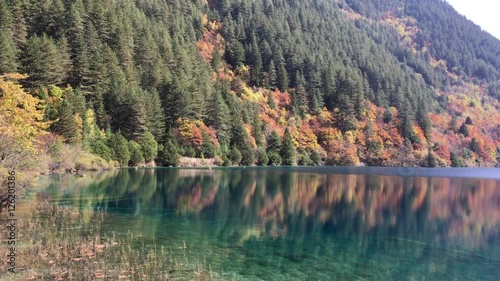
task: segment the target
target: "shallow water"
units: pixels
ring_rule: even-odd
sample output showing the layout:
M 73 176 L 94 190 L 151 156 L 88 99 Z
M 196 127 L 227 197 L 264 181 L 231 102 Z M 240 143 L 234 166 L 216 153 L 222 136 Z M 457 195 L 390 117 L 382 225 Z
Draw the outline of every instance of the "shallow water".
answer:
M 147 247 L 153 244 L 171 249 L 172 253 L 182 255 L 184 244 L 191 257 L 206 261 L 214 271 L 238 280 L 500 280 L 500 171 L 496 169 L 411 169 L 377 168 L 251 168 L 203 169 L 124 169 L 101 173 L 89 174 L 82 178 L 63 176 L 47 178 L 42 184 L 45 188 L 35 195 L 37 199 L 87 208 L 103 208 L 110 214 L 104 223 L 103 232 L 124 235 L 131 231 L 141 236 L 141 242 Z

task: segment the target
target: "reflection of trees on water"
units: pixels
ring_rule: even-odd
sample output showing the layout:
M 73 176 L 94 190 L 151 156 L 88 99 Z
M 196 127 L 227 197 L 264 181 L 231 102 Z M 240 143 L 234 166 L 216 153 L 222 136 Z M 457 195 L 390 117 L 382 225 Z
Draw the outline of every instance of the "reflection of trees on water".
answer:
M 87 175 L 83 177 L 61 176 L 48 181 L 46 191 L 38 195 L 40 200 L 48 200 L 90 208 L 99 207 L 129 215 L 123 218 L 124 232 L 131 222 L 152 236 L 176 242 L 190 240 L 203 252 L 213 247 L 232 250 L 216 251 L 221 264 L 231 260 L 243 262 L 221 265 L 245 273 L 248 269 L 248 262 L 257 263 L 261 272 L 268 268 L 278 268 L 290 273 L 308 268 L 317 273 L 312 279 L 325 279 L 324 274 L 341 279 L 353 279 L 355 272 L 362 272 L 366 279 L 383 280 L 405 276 L 418 279 L 423 272 L 432 272 L 432 280 L 475 279 L 474 269 L 483 272 L 487 276 L 493 276 L 500 265 L 498 261 L 486 258 L 481 266 L 477 261 L 481 255 L 500 258 L 499 242 L 500 216 L 500 181 L 451 178 L 407 178 L 388 176 L 291 172 L 287 169 L 232 168 L 204 170 L 166 169 L 125 169 Z M 180 223 L 188 223 L 188 233 L 178 227 Z
M 312 237 L 332 233 L 339 237 L 358 239 L 365 245 L 367 239 L 376 240 L 380 238 L 408 239 L 416 241 L 429 241 L 437 245 L 446 246 L 464 242 L 474 248 L 485 247 L 498 240 L 498 232 L 500 225 L 500 181 L 451 178 L 409 178 L 368 175 L 346 175 L 311 173 L 291 173 L 285 169 L 230 169 L 222 170 L 142 169 L 124 169 L 104 174 L 97 174 L 70 180 L 64 177 L 54 180 L 47 190 L 47 194 L 54 194 L 52 200 L 73 200 L 73 204 L 114 208 L 128 213 L 145 215 L 167 209 L 174 210 L 179 215 L 196 218 L 200 221 L 216 221 L 208 230 L 218 237 L 237 237 L 243 242 L 254 237 L 280 237 L 301 243 L 305 236 Z M 57 193 L 55 186 L 64 186 L 62 194 Z

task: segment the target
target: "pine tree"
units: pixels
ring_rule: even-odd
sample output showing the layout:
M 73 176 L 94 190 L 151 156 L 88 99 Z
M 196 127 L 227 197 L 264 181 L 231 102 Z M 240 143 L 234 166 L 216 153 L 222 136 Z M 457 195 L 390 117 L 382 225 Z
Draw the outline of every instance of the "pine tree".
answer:
M 166 132 L 166 126 L 164 110 L 162 106 L 160 97 L 157 91 L 153 89 L 152 91 L 147 91 L 143 97 L 144 101 L 144 106 L 146 110 L 146 125 L 149 130 L 153 135 L 156 140 L 160 143 L 165 142 Z
M 277 78 L 278 76 L 278 85 L 277 85 L 281 91 L 287 91 L 288 89 L 289 83 L 287 71 L 285 67 L 285 63 L 283 62 L 284 61 L 280 62 L 278 69 Z
M 464 167 L 465 165 L 462 159 L 459 158 L 455 153 L 451 152 L 450 155 L 451 166 L 454 167 Z
M 464 122 L 459 129 L 458 132 L 458 133 L 462 134 L 465 137 L 469 137 L 470 135 L 469 131 L 466 124 Z
M 213 55 L 211 65 L 214 71 L 218 72 L 220 70 L 222 62 L 222 59 L 219 51 L 218 48 L 216 48 Z
M 242 158 L 242 154 L 241 153 L 236 146 L 233 146 L 231 150 L 229 159 L 231 160 L 232 164 L 237 165 L 241 162 Z
M 129 143 L 128 141 L 128 149 L 130 153 L 130 159 L 128 163 L 129 166 L 135 166 L 139 164 L 144 163 L 145 160 L 143 154 L 141 145 L 134 141 L 130 141 Z
M 260 147 L 264 145 L 264 137 L 262 129 L 263 124 L 261 119 L 258 117 L 256 118 L 255 119 L 253 129 L 253 134 L 257 147 Z
M 279 153 L 280 152 L 271 151 L 269 152 L 268 153 L 268 159 L 269 157 L 268 165 L 277 166 L 281 165 L 282 161 L 282 159 Z
M 217 131 L 218 139 L 221 144 L 228 144 L 230 140 L 230 130 L 228 122 L 230 114 L 229 113 L 229 109 L 223 98 L 219 89 L 212 93 L 212 97 L 207 104 L 206 117 L 206 124 L 212 127 Z
M 430 140 L 431 134 L 431 122 L 428 116 L 426 107 L 424 102 L 423 99 L 420 99 L 419 103 L 418 103 L 416 115 L 416 119 L 425 136 L 428 140 Z
M 297 71 L 295 81 L 296 81 L 296 85 L 294 93 L 292 96 L 292 107 L 294 114 L 299 116 L 304 117 L 305 115 L 308 111 L 308 106 L 307 95 L 305 87 L 305 79 L 303 75 Z
M 402 137 L 410 140 L 410 141 L 414 142 L 415 138 L 415 136 L 413 130 L 413 123 L 410 114 L 410 109 L 408 101 L 406 101 L 406 103 L 404 107 L 401 111 L 401 133 Z
M 5 32 L 9 34 L 10 35 L 12 35 L 12 29 L 13 25 L 12 18 L 12 12 L 9 6 L 10 3 L 7 2 L 7 0 L 0 0 L 0 32 Z
M 357 124 L 355 117 L 355 112 L 353 102 L 347 94 L 341 93 L 339 96 L 337 125 L 340 130 L 344 133 L 349 131 L 356 130 Z
M 292 136 L 288 128 L 286 128 L 283 138 L 281 149 L 281 151 L 282 161 L 284 165 L 295 165 L 296 161 L 295 157 L 296 157 L 295 147 L 293 141 Z
M 158 164 L 162 166 L 171 166 L 175 167 L 179 165 L 180 161 L 180 156 L 176 147 L 170 139 L 169 138 L 165 144 L 165 145 L 159 147 L 158 155 L 157 160 Z
M 106 108 L 111 117 L 111 126 L 114 131 L 120 130 L 128 139 L 137 139 L 144 135 L 147 129 L 146 124 L 146 115 L 142 97 L 144 95 L 144 91 L 137 87 L 128 87 L 128 86 L 122 74 L 116 78 L 112 85 L 106 101 Z
M 271 109 L 275 109 L 276 108 L 276 104 L 274 99 L 274 95 L 272 91 L 269 91 L 268 98 L 268 104 Z
M 281 150 L 281 139 L 279 135 L 276 131 L 273 131 L 269 136 L 267 141 L 268 147 L 267 149 L 268 155 L 272 152 L 279 153 Z
M 23 11 L 23 0 L 11 0 L 9 4 L 10 4 L 10 8 L 12 15 L 12 31 L 13 39 L 17 47 L 17 48 L 21 48 L 24 44 L 27 38 L 27 29 L 25 17 Z
M 57 48 L 53 40 L 45 35 L 39 37 L 35 35 L 27 41 L 21 55 L 22 67 L 22 71 L 28 74 L 28 79 L 26 79 L 25 83 L 29 88 L 33 88 L 50 85 L 61 85 L 66 80 L 67 74 L 64 69 L 65 65 L 61 64 L 60 60 L 63 56 Z
M 252 33 L 252 37 L 251 54 L 249 60 L 249 64 L 253 65 L 252 66 L 251 71 L 251 84 L 257 86 L 261 85 L 262 77 L 263 64 L 261 54 L 255 33 Z
M 84 87 L 90 85 L 90 54 L 86 44 L 85 31 L 85 23 L 83 18 L 85 13 L 82 1 L 75 1 L 68 10 L 67 20 L 68 32 L 67 36 L 70 43 L 71 55 L 73 68 L 71 83 L 75 87 Z M 89 30 L 91 23 L 87 24 L 87 30 Z
M 78 130 L 78 126 L 77 122 L 75 118 L 75 113 L 72 105 L 65 99 L 61 105 L 57 122 L 53 123 L 51 126 L 51 131 L 64 137 L 65 142 L 72 144 L 77 143 L 81 141 L 81 135 L 79 136 Z
M 257 150 L 257 165 L 261 166 L 265 166 L 268 164 L 269 160 L 267 153 L 264 147 L 259 147 Z
M 429 150 L 427 158 L 428 166 L 429 167 L 437 167 L 438 165 L 437 159 L 436 158 L 432 152 L 433 151 Z
M 113 151 L 109 148 L 105 141 L 99 138 L 92 140 L 90 144 L 90 151 L 95 154 L 108 161 L 112 160 L 113 155 Z
M 215 157 L 215 147 L 207 133 L 206 134 L 203 130 L 202 132 L 203 142 L 200 153 L 205 157 L 211 158 Z
M 391 111 L 387 106 L 384 111 L 383 120 L 385 124 L 386 122 L 386 124 L 391 122 L 393 118 Z
M 154 160 L 157 156 L 158 152 L 158 145 L 152 133 L 148 131 L 146 131 L 142 137 L 140 137 L 139 141 L 140 147 L 141 145 L 142 150 L 141 154 L 143 155 L 144 159 L 146 162 L 150 162 Z
M 268 67 L 268 73 L 267 78 L 268 88 L 273 89 L 277 86 L 277 72 L 275 64 L 273 60 L 271 59 L 269 64 Z
M 313 165 L 320 166 L 322 161 L 320 154 L 319 155 L 318 151 L 314 150 L 311 154 L 311 157 L 310 157 L 313 164 Z
M 17 49 L 14 42 L 9 34 L 0 29 L 0 74 L 7 73 L 11 73 L 16 72 L 18 66 L 16 58 L 17 54 Z
M 241 152 L 242 158 L 240 162 L 243 166 L 250 166 L 254 164 L 255 160 L 255 155 L 253 150 L 249 143 L 247 141 L 247 144 L 243 146 Z
M 469 145 L 470 150 L 479 155 L 481 152 L 481 147 L 479 143 L 475 137 L 473 137 Z
M 111 135 L 108 139 L 108 145 L 109 147 L 112 151 L 112 159 L 117 160 L 121 166 L 127 166 L 129 162 L 130 158 L 130 152 L 128 147 L 128 143 L 121 133 L 122 132 L 118 132 L 115 134 L 111 134 Z

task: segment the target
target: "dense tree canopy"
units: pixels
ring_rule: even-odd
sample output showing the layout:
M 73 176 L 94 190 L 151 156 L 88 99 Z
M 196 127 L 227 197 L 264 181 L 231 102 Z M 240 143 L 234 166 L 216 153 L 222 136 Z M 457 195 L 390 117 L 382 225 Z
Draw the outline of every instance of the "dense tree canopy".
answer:
M 44 0 L 40 1 L 0 0 L 0 73 L 19 72 L 29 75 L 21 81 L 25 89 L 43 100 L 45 121 L 51 121 L 50 131 L 63 136 L 66 143 L 77 144 L 103 157 L 117 160 L 123 165 L 156 160 L 157 164 L 178 165 L 178 155 L 223 159 L 219 162 L 247 165 L 314 164 L 346 164 L 434 166 L 495 164 L 500 146 L 500 129 L 488 123 L 488 118 L 499 118 L 500 42 L 457 13 L 445 1 L 433 0 L 414 1 L 258 0 L 183 1 L 177 0 Z M 403 161 L 406 153 L 412 154 Z

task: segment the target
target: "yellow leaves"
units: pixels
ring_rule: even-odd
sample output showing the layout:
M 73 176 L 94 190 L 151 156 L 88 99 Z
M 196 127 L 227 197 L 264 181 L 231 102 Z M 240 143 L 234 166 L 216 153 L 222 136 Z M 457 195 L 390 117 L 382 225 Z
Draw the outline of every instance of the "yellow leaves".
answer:
M 95 114 L 93 110 L 92 109 L 88 109 L 86 112 L 85 117 L 86 115 L 86 121 L 88 129 L 88 136 L 90 139 L 94 139 L 96 137 Z
M 246 85 L 244 85 L 242 90 L 242 94 L 241 96 L 243 100 L 247 100 L 248 101 L 257 103 L 261 103 L 261 104 L 266 102 L 266 100 L 261 91 L 259 91 L 255 92 Z
M 83 120 L 79 114 L 77 112 L 74 117 L 77 125 L 77 135 L 76 139 L 80 140 L 82 139 L 83 131 Z
M 190 146 L 197 150 L 201 149 L 203 142 L 203 137 L 201 131 L 198 127 L 196 121 L 180 118 L 176 121 L 177 127 L 177 133 L 180 140 L 183 145 Z
M 308 149 L 315 150 L 319 149 L 319 145 L 318 142 L 317 137 L 312 130 L 308 125 L 303 124 L 299 129 L 294 135 L 294 145 L 295 145 L 297 149 Z
M 19 149 L 32 153 L 36 153 L 33 143 L 35 138 L 45 133 L 44 129 L 48 128 L 48 123 L 42 122 L 43 118 L 43 113 L 41 109 L 41 101 L 35 97 L 25 92 L 22 87 L 13 81 L 26 78 L 26 76 L 18 74 L 7 74 L 0 76 L 0 131 L 5 139 L 10 139 L 11 145 L 4 144 L 0 146 L 0 153 L 4 153 L 8 150 L 15 150 Z

